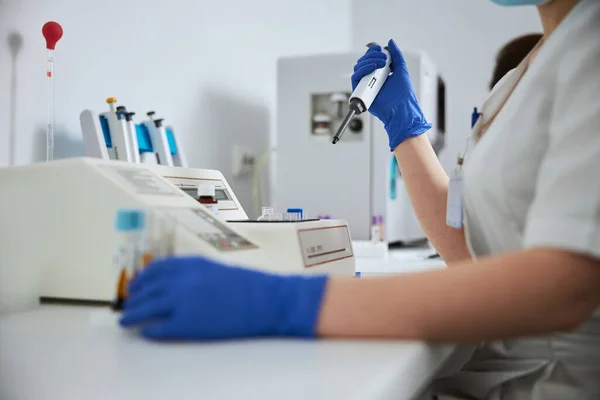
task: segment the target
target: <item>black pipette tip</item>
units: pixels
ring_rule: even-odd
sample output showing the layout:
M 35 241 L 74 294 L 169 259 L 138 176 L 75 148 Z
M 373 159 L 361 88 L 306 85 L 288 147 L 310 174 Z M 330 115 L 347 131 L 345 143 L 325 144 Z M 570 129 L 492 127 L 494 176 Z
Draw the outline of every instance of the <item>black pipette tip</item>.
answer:
M 338 142 L 346 130 L 349 124 L 352 119 L 357 113 L 355 109 L 351 103 L 350 108 L 350 109 L 344 120 L 342 122 L 338 130 L 334 136 L 332 143 L 335 144 Z

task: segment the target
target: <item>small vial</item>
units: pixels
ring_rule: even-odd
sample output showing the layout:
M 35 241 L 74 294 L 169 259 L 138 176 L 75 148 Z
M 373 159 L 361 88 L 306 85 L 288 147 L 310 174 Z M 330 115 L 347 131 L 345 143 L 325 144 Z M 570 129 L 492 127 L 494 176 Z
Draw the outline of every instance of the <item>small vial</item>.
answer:
M 287 213 L 288 217 L 288 220 L 291 221 L 295 222 L 300 220 L 300 217 L 298 213 L 293 212 L 291 213 Z
M 378 222 L 380 233 L 380 241 L 385 241 L 385 231 L 384 216 L 381 215 L 376 218 L 378 218 Z
M 214 215 L 218 215 L 219 211 L 218 202 L 215 197 L 215 189 L 214 185 L 204 184 L 199 185 L 197 189 L 198 201 L 200 203 L 210 210 Z
M 303 219 L 303 209 L 299 208 L 288 208 L 287 210 L 287 214 L 289 217 L 288 221 L 302 221 Z
M 379 242 L 381 239 L 381 234 L 380 229 L 379 220 L 377 216 L 372 216 L 371 225 L 371 240 L 374 244 L 375 243 Z
M 117 211 L 115 222 L 115 227 L 117 231 L 122 233 L 123 238 L 118 253 L 116 261 L 118 270 L 119 271 L 115 298 L 112 308 L 116 311 L 122 310 L 123 306 L 128 294 L 127 289 L 130 280 L 135 276 L 139 263 L 142 233 L 144 226 L 145 219 L 144 212 L 140 210 L 129 210 L 123 209 Z
M 258 221 L 271 221 L 275 219 L 275 215 L 273 207 L 262 207 L 261 214 L 262 215 L 257 218 Z

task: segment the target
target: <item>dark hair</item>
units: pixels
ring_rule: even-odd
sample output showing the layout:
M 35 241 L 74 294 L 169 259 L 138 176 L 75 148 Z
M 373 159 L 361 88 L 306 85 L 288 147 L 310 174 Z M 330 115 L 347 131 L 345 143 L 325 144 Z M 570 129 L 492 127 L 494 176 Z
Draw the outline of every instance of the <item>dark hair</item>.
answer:
M 519 64 L 529 53 L 541 39 L 544 35 L 540 34 L 528 34 L 514 39 L 502 47 L 496 58 L 496 63 L 490 83 L 490 90 L 499 82 L 502 77 L 511 70 L 517 67 Z

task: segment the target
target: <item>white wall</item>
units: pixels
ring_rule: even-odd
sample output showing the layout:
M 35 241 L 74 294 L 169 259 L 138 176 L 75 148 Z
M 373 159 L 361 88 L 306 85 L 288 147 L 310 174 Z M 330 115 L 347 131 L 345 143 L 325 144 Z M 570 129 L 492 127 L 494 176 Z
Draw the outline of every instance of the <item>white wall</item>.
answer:
M 481 104 L 487 93 L 497 50 L 507 41 L 522 33 L 541 32 L 541 26 L 534 7 L 500 7 L 487 0 L 352 0 L 352 41 L 354 48 L 360 50 L 370 41 L 385 43 L 393 37 L 403 50 L 425 50 L 439 67 L 447 84 L 448 101 L 447 108 L 447 129 L 446 148 L 441 157 L 446 170 L 452 169 L 458 153 L 464 150 L 465 142 L 470 130 L 470 117 L 473 107 Z
M 55 20 L 62 24 L 65 34 L 57 46 L 55 68 L 56 158 L 83 154 L 78 114 L 87 107 L 99 111 L 106 109 L 105 98 L 113 96 L 140 116 L 152 109 L 171 123 L 184 143 L 191 166 L 220 169 L 226 175 L 247 210 L 251 210 L 251 179 L 232 179 L 231 174 L 231 146 L 233 142 L 250 146 L 259 154 L 267 148 L 274 118 L 276 57 L 289 55 L 346 51 L 350 48 L 350 0 L 254 0 L 207 1 L 181 0 L 162 1 L 114 0 L 90 2 L 70 0 L 0 0 L 0 153 L 0 166 L 9 165 L 13 153 L 15 164 L 23 164 L 43 160 L 45 156 L 44 137 L 47 108 L 47 90 L 45 74 L 46 52 L 41 30 L 44 21 Z M 22 36 L 23 44 L 16 58 L 11 56 L 6 40 L 12 32 Z

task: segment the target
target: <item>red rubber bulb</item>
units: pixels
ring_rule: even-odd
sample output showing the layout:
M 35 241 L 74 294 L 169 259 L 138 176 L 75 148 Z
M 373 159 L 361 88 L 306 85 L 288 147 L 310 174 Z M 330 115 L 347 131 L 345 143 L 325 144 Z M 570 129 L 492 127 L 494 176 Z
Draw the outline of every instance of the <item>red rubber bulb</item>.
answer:
M 57 42 L 62 38 L 63 34 L 63 30 L 60 24 L 53 21 L 49 21 L 43 25 L 42 29 L 42 33 L 46 41 L 46 47 L 50 50 L 54 50 Z

